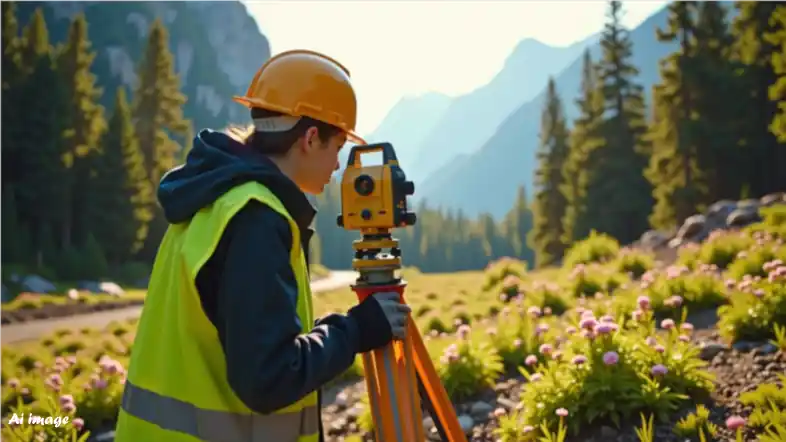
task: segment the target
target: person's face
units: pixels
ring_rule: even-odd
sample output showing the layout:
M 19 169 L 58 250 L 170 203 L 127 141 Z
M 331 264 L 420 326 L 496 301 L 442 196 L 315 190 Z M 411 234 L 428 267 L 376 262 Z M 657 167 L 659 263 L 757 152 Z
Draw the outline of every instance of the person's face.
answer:
M 326 185 L 330 182 L 333 172 L 339 169 L 338 153 L 346 142 L 346 134 L 337 134 L 325 142 L 320 139 L 317 128 L 311 127 L 307 131 L 302 140 L 302 155 L 299 164 L 299 185 L 304 192 L 317 195 L 323 192 Z

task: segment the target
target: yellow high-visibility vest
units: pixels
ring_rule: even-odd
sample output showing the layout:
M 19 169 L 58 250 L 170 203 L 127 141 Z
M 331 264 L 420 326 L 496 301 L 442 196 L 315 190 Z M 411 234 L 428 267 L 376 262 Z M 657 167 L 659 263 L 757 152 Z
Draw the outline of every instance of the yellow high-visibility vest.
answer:
M 216 329 L 203 311 L 195 281 L 199 271 L 213 253 L 225 228 L 233 216 L 250 200 L 256 200 L 268 206 L 286 218 L 291 226 L 292 240 L 290 262 L 298 284 L 297 312 L 304 332 L 308 332 L 314 321 L 309 277 L 298 226 L 279 199 L 266 187 L 256 182 L 249 182 L 234 188 L 194 216 L 190 222 L 170 225 L 162 241 L 150 280 L 149 289 L 135 338 L 116 430 L 115 442 L 191 442 L 199 440 L 215 442 L 316 442 L 319 437 L 319 411 L 317 407 L 317 392 L 312 392 L 294 404 L 267 415 L 253 412 L 239 399 L 230 386 L 226 374 L 226 362 Z

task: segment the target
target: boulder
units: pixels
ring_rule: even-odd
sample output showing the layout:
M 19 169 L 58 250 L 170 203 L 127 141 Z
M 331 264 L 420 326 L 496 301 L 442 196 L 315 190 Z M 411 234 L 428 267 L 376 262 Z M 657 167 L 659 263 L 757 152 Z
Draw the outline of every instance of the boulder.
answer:
M 28 275 L 21 279 L 20 284 L 23 290 L 28 292 L 41 293 L 50 293 L 56 291 L 56 286 L 51 282 L 37 275 Z

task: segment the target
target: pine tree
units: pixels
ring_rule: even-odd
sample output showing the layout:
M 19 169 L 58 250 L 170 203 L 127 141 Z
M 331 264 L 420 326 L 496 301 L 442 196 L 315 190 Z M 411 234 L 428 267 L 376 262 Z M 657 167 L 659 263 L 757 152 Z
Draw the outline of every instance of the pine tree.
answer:
M 131 119 L 131 114 L 124 88 L 120 87 L 117 91 L 113 113 L 102 141 L 101 154 L 96 170 L 95 186 L 102 190 L 96 194 L 96 204 L 103 209 L 94 215 L 92 232 L 99 243 L 103 245 L 106 258 L 111 264 L 120 264 L 131 259 L 133 255 L 140 249 L 147 235 L 148 224 L 152 218 L 151 204 L 153 200 L 153 189 L 144 169 L 143 155 Z
M 569 134 L 562 104 L 552 77 L 548 82 L 546 99 L 541 119 L 540 143 L 538 153 L 538 168 L 535 175 L 535 182 L 537 189 L 533 213 L 533 228 L 529 235 L 528 242 L 535 252 L 535 266 L 540 267 L 553 264 L 562 257 L 565 247 L 563 240 L 562 219 L 565 213 L 567 201 L 561 189 L 563 185 L 562 171 L 568 155 L 568 142 Z
M 698 16 L 694 30 L 695 38 L 694 68 L 688 73 L 693 76 L 691 83 L 691 91 L 696 118 L 694 123 L 696 152 L 700 169 L 707 187 L 705 199 L 699 201 L 699 208 L 722 199 L 735 199 L 739 197 L 743 184 L 739 170 L 745 159 L 739 145 L 740 133 L 739 122 L 745 119 L 746 110 L 735 104 L 743 101 L 743 96 L 734 76 L 738 66 L 730 61 L 730 51 L 733 41 L 727 16 L 726 6 L 720 2 L 701 2 L 698 6 Z
M 18 113 L 21 126 L 25 129 L 24 134 L 15 140 L 16 148 L 23 153 L 14 166 L 25 172 L 20 175 L 16 195 L 17 208 L 20 219 L 27 223 L 35 240 L 36 263 L 39 267 L 55 260 L 59 241 L 54 234 L 63 221 L 67 202 L 65 188 L 57 184 L 67 181 L 67 176 L 62 160 L 64 152 L 63 134 L 65 129 L 66 103 L 65 87 L 55 65 L 53 52 L 42 10 L 38 7 L 23 32 L 23 41 L 20 56 L 22 78 L 18 86 L 19 96 L 25 98 L 17 103 L 14 112 Z
M 778 76 L 777 81 L 769 87 L 769 98 L 777 104 L 778 110 L 772 121 L 770 128 L 771 132 L 776 135 L 777 139 L 781 144 L 786 143 L 786 6 L 778 5 L 771 17 L 771 32 L 766 33 L 764 36 L 765 41 L 777 49 L 772 55 L 771 62 L 773 70 Z
M 671 228 L 696 212 L 699 207 L 707 201 L 708 192 L 702 169 L 699 163 L 697 143 L 698 139 L 696 91 L 700 80 L 696 62 L 695 34 L 696 30 L 695 17 L 698 7 L 696 2 L 674 2 L 668 6 L 669 14 L 667 31 L 657 30 L 658 40 L 662 42 L 679 41 L 680 49 L 660 62 L 661 84 L 654 86 L 653 99 L 654 114 L 649 136 L 652 146 L 652 156 L 646 175 L 652 184 L 656 203 L 650 218 L 651 226 L 661 229 Z
M 139 70 L 139 82 L 135 93 L 132 115 L 140 145 L 144 153 L 145 170 L 153 187 L 157 188 L 160 180 L 164 173 L 175 166 L 178 153 L 182 147 L 173 136 L 179 135 L 183 143 L 191 141 L 183 138 L 191 132 L 190 122 L 183 117 L 183 107 L 187 99 L 180 90 L 179 79 L 174 70 L 173 57 L 168 47 L 168 34 L 162 22 L 157 18 L 151 26 L 145 51 Z M 146 242 L 140 253 L 145 259 L 152 259 L 155 255 L 159 242 L 168 226 L 159 205 L 154 204 L 153 219 L 150 224 Z
M 2 109 L 6 110 L 2 114 L 2 129 L 0 133 L 2 138 L 3 159 L 2 163 L 3 185 L 4 189 L 8 186 L 18 182 L 22 170 L 14 166 L 19 163 L 21 152 L 16 141 L 23 133 L 18 112 L 7 111 L 15 108 L 22 98 L 19 93 L 20 69 L 20 53 L 22 40 L 19 36 L 19 28 L 16 16 L 16 2 L 2 2 L 2 93 L 0 97 L 2 101 Z
M 644 139 L 646 128 L 645 106 L 642 87 L 634 82 L 639 70 L 629 62 L 632 55 L 632 43 L 627 32 L 620 23 L 621 5 L 620 1 L 611 1 L 607 21 L 601 38 L 602 58 L 599 64 L 599 86 L 603 94 L 605 114 L 599 131 L 604 140 L 603 145 L 587 153 L 586 167 L 588 171 L 580 192 L 585 192 L 585 212 L 577 225 L 586 226 L 615 237 L 622 243 L 627 244 L 637 239 L 648 227 L 647 217 L 652 205 L 651 187 L 642 174 L 647 163 L 649 149 Z
M 742 140 L 746 153 L 751 159 L 746 182 L 750 184 L 750 193 L 756 197 L 771 192 L 783 190 L 783 178 L 786 174 L 786 150 L 769 128 L 778 112 L 778 103 L 770 99 L 769 90 L 771 85 L 777 84 L 778 77 L 772 65 L 773 57 L 780 52 L 781 48 L 766 40 L 763 36 L 777 32 L 777 20 L 770 20 L 780 3 L 774 2 L 741 2 L 734 2 L 738 13 L 732 24 L 732 34 L 735 40 L 732 51 L 732 58 L 744 65 L 739 78 L 745 89 L 746 99 L 736 105 L 746 110 L 744 119 L 741 123 Z
M 527 236 L 533 225 L 533 216 L 524 186 L 519 186 L 514 206 L 506 216 L 504 222 L 506 235 L 516 257 L 534 265 L 534 253 L 527 243 Z M 461 218 L 456 222 L 461 226 Z
M 69 170 L 68 181 L 60 184 L 69 191 L 65 217 L 62 226 L 62 248 L 71 247 L 73 234 L 77 243 L 82 244 L 86 241 L 89 228 L 88 224 L 90 219 L 99 209 L 88 204 L 95 201 L 95 193 L 104 190 L 90 184 L 91 163 L 95 161 L 95 156 L 99 139 L 106 126 L 103 107 L 98 102 L 103 91 L 96 85 L 97 78 L 90 70 L 96 55 L 92 50 L 87 31 L 87 22 L 83 14 L 78 14 L 73 19 L 69 28 L 68 39 L 64 49 L 58 59 L 58 67 L 66 88 L 68 106 L 65 139 L 65 167 Z
M 590 227 L 577 224 L 577 221 L 584 219 L 586 195 L 582 192 L 585 188 L 587 177 L 585 173 L 588 153 L 602 146 L 604 141 L 599 135 L 599 131 L 604 109 L 602 90 L 598 87 L 597 66 L 593 63 L 589 50 L 585 50 L 583 59 L 581 89 L 581 96 L 575 101 L 581 115 L 575 120 L 570 138 L 568 158 L 562 171 L 564 184 L 562 190 L 567 202 L 566 211 L 562 221 L 563 227 L 563 242 L 568 245 L 575 241 L 585 237 L 590 233 Z

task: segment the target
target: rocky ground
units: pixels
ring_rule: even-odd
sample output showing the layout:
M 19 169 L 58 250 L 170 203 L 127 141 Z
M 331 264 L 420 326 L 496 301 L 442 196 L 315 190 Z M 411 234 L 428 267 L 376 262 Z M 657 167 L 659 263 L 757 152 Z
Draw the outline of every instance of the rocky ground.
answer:
M 693 338 L 702 348 L 702 358 L 709 363 L 709 371 L 715 374 L 717 382 L 712 396 L 703 402 L 710 411 L 710 420 L 720 428 L 719 441 L 734 440 L 733 434 L 725 428 L 725 420 L 732 415 L 748 416 L 751 410 L 740 403 L 739 398 L 742 393 L 755 389 L 760 384 L 778 382 L 778 374 L 786 374 L 786 353 L 779 351 L 773 344 L 743 342 L 730 346 L 721 343 L 717 331 L 712 327 L 696 331 Z M 496 442 L 493 431 L 497 426 L 496 414 L 513 410 L 518 404 L 519 393 L 526 380 L 519 375 L 499 380 L 494 388 L 468 401 L 455 405 L 460 423 L 467 433 L 468 440 L 474 442 Z M 364 381 L 358 381 L 332 390 L 326 394 L 323 418 L 327 435 L 326 442 L 341 442 L 350 434 L 361 434 L 364 441 L 373 442 L 373 438 L 359 429 L 358 418 L 362 412 L 361 399 L 366 394 Z M 635 429 L 641 424 L 637 415 L 631 422 L 626 422 L 618 429 L 610 425 L 599 425 L 575 437 L 569 438 L 569 442 L 639 442 Z M 672 432 L 676 422 L 695 408 L 689 408 L 674 414 L 670 422 L 663 422 L 655 424 L 655 442 L 684 442 Z M 427 416 L 423 423 L 436 442 L 440 440 L 431 419 Z M 745 441 L 756 442 L 756 436 L 749 431 L 745 436 Z M 713 315 L 705 314 L 695 318 L 700 324 L 702 320 Z

